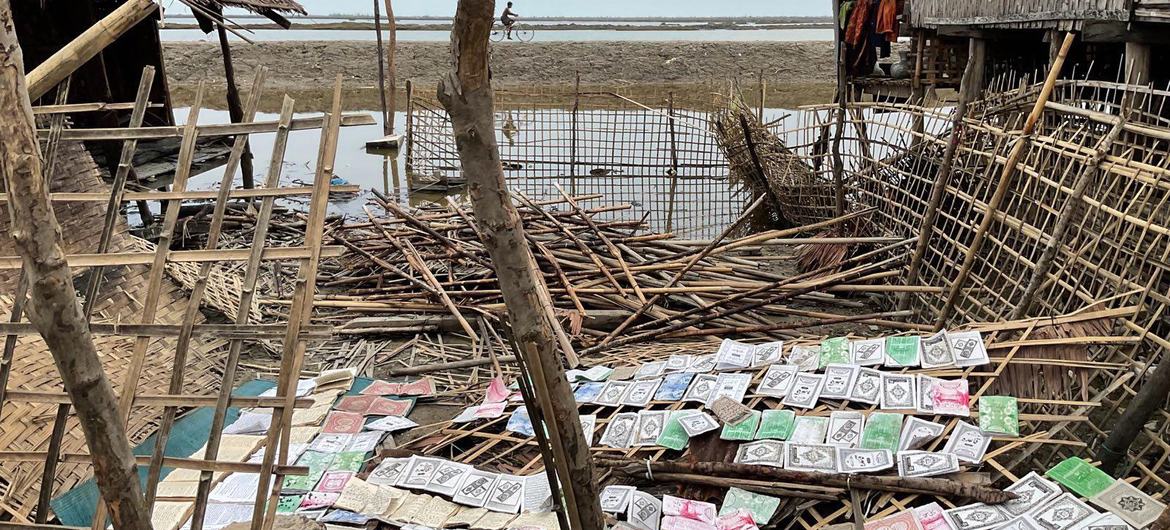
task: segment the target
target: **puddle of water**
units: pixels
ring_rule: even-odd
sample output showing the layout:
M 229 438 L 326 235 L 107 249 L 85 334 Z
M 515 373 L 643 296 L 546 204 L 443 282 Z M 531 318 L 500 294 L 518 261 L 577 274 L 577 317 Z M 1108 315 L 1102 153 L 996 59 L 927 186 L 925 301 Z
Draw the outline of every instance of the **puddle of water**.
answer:
M 672 229 L 682 238 L 710 238 L 735 219 L 742 210 L 746 200 L 732 189 L 725 179 L 726 170 L 706 169 L 689 170 L 696 178 L 671 179 L 658 175 L 615 174 L 572 178 L 564 176 L 565 168 L 536 164 L 528 168 L 507 171 L 510 186 L 538 200 L 559 197 L 554 183 L 575 194 L 605 194 L 604 204 L 630 203 L 633 209 L 602 215 L 602 218 L 640 218 L 645 214 L 652 230 L 665 231 L 668 216 Z M 329 212 L 364 218 L 363 206 L 372 198 L 372 188 L 411 206 L 444 201 L 445 196 L 466 197 L 466 187 L 452 189 L 445 192 L 411 191 L 405 173 L 405 152 L 367 153 L 364 144 L 383 135 L 379 112 L 361 111 L 370 113 L 379 122 L 375 125 L 341 128 L 335 174 L 364 190 L 356 196 L 331 202 Z M 316 129 L 290 132 L 282 172 L 282 186 L 309 185 L 313 181 L 320 134 Z M 250 144 L 254 155 L 257 181 L 262 180 L 268 169 L 275 132 L 251 135 Z M 189 189 L 214 189 L 222 177 L 222 167 L 191 177 Z M 227 110 L 202 109 L 199 122 L 209 124 L 230 122 Z M 591 111 L 595 119 L 619 121 L 620 111 Z M 603 168 L 603 159 L 583 157 L 581 174 L 593 164 Z M 765 115 L 768 120 L 792 114 L 784 109 L 767 109 Z M 189 108 L 175 109 L 176 123 L 185 123 Z M 276 113 L 258 113 L 257 120 L 277 120 Z M 405 123 L 405 113 L 398 113 L 396 119 L 400 133 Z M 510 147 L 503 138 L 500 146 L 507 161 Z M 282 204 L 295 207 L 303 203 L 281 199 Z M 235 181 L 238 186 L 242 179 L 237 172 Z M 297 116 L 314 116 L 308 112 Z

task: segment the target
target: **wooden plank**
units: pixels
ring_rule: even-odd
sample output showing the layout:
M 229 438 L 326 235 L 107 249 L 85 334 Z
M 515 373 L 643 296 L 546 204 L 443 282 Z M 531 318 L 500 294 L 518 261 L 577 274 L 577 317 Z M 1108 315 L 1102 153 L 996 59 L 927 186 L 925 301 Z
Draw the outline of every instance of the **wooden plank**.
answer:
M 264 340 L 284 337 L 286 326 L 281 324 L 200 324 L 193 326 L 193 332 L 197 335 L 244 340 Z M 90 323 L 90 332 L 94 335 L 119 336 L 177 337 L 182 326 L 171 324 L 131 324 Z M 0 322 L 0 334 L 19 336 L 32 336 L 40 334 L 30 322 Z M 326 339 L 333 335 L 333 327 L 326 325 L 314 325 L 303 328 L 301 336 L 306 339 Z
M 33 107 L 33 111 L 34 115 L 39 116 L 58 114 L 67 114 L 123 110 L 131 110 L 135 107 L 135 102 L 121 103 L 113 103 L 93 102 L 91 103 L 57 104 L 37 106 Z M 163 108 L 163 104 L 148 104 L 148 108 Z
M 73 129 L 64 131 L 61 137 L 64 140 L 87 141 L 133 140 L 152 140 L 168 138 L 182 138 L 184 126 L 161 126 L 159 127 Z M 246 124 L 227 124 L 205 125 L 195 127 L 199 138 L 219 137 L 276 132 L 278 124 L 276 121 L 259 121 Z M 376 120 L 369 114 L 353 113 L 343 116 L 341 125 L 345 127 L 374 125 Z M 305 130 L 320 129 L 324 119 L 320 117 L 294 119 L 291 125 L 291 130 Z M 49 130 L 38 130 L 38 134 L 48 135 Z
M 117 266 L 122 265 L 149 265 L 153 263 L 152 255 L 141 253 L 111 253 L 107 254 L 79 254 L 66 257 L 70 267 Z M 249 253 L 248 249 L 223 249 L 212 251 L 202 250 L 172 251 L 165 261 L 172 263 L 195 263 L 225 261 L 247 261 Z M 279 247 L 265 249 L 261 256 L 263 261 L 303 259 L 313 254 L 312 249 L 305 247 Z M 0 270 L 16 270 L 21 268 L 20 257 L 4 256 L 0 258 Z M 344 252 L 344 248 L 336 246 L 321 247 L 321 256 L 326 257 L 340 257 Z
M 177 394 L 143 394 L 135 397 L 133 406 L 171 406 L 194 407 L 215 406 L 216 396 L 208 396 Z M 15 402 L 54 404 L 69 403 L 69 395 L 63 392 L 18 390 L 10 390 L 5 399 Z M 272 407 L 283 403 L 282 399 L 270 397 L 231 396 L 230 405 L 237 407 Z M 313 400 L 306 398 L 298 398 L 296 402 L 296 408 L 307 408 L 312 406 Z
M 241 473 L 255 473 L 259 471 L 260 464 L 241 462 L 211 461 L 199 459 L 168 457 L 164 459 L 164 466 L 179 469 L 189 469 L 216 472 Z M 8 462 L 40 462 L 48 453 L 43 451 L 0 451 L 0 460 Z M 93 464 L 93 456 L 85 453 L 67 453 L 61 455 L 60 462 L 75 464 Z M 278 466 L 279 470 L 286 475 L 301 476 L 308 474 L 309 468 L 305 466 Z M 150 456 L 136 456 L 135 461 L 139 464 L 145 464 L 149 463 Z
M 124 192 L 120 202 L 129 202 L 141 200 L 206 200 L 217 199 L 219 192 L 215 190 L 193 190 L 184 192 L 166 191 Z M 261 198 L 269 196 L 278 197 L 307 196 L 312 194 L 312 188 L 308 186 L 296 186 L 298 187 L 279 188 L 230 189 L 227 195 L 227 199 L 240 199 Z M 108 200 L 110 194 L 95 192 L 60 192 L 49 195 L 52 202 L 102 202 Z M 363 189 L 355 184 L 344 186 L 334 186 L 330 191 L 336 193 L 360 193 Z M 0 204 L 6 204 L 7 197 L 0 197 Z

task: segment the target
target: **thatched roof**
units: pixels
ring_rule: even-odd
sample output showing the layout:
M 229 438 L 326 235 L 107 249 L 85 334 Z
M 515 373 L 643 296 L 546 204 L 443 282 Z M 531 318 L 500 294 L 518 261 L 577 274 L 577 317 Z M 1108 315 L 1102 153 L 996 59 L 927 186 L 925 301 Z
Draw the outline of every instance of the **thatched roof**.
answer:
M 304 7 L 294 0 L 185 0 L 190 4 L 197 4 L 210 12 L 218 14 L 222 12 L 225 7 L 241 8 L 266 17 L 286 29 L 291 28 L 291 23 L 282 15 L 290 13 L 304 15 L 308 14 Z M 197 10 L 193 10 L 202 30 L 207 34 L 214 29 L 212 20 Z
M 268 11 L 280 13 L 293 13 L 303 15 L 308 14 L 304 7 L 296 1 L 290 0 L 190 0 L 213 9 L 217 7 L 232 7 L 245 9 L 257 14 L 266 15 Z

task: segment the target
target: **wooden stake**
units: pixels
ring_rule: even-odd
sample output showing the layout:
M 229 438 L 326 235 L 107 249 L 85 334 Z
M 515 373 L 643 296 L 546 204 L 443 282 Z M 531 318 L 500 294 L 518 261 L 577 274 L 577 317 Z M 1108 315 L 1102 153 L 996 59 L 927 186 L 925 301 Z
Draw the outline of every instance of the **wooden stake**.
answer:
M 494 124 L 494 103 L 489 72 L 489 37 L 494 17 L 494 0 L 460 0 L 452 29 L 452 70 L 441 82 L 438 98 L 451 117 L 461 163 L 469 182 L 474 210 L 486 237 L 485 243 L 499 279 L 518 352 L 537 373 L 526 373 L 541 396 L 542 413 L 548 425 L 558 481 L 564 493 L 566 514 L 571 530 L 600 530 L 604 524 L 591 460 L 571 391 L 557 353 L 553 327 L 559 324 L 547 318 L 541 299 L 546 288 L 529 248 L 519 214 L 512 203 L 501 165 Z
M 945 326 L 958 300 L 963 284 L 967 281 L 977 255 L 985 241 L 996 214 L 1013 183 L 1019 161 L 1026 147 L 1030 145 L 1032 135 L 1059 76 L 1068 53 L 1076 37 L 1075 32 L 1068 32 L 1049 72 L 1040 94 L 1024 125 L 1019 138 L 1007 158 L 993 194 L 984 212 L 983 218 L 969 246 L 960 269 L 951 284 L 947 298 L 935 321 L 935 330 L 940 330 Z
M 30 321 L 37 327 L 49 348 L 66 389 L 74 403 L 93 460 L 95 477 L 102 497 L 113 515 L 114 528 L 118 530 L 151 530 L 151 517 L 145 507 L 134 458 L 124 425 L 120 420 L 116 397 L 103 369 L 73 284 L 71 271 L 65 262 L 61 229 L 49 200 L 49 186 L 42 167 L 21 49 L 17 40 L 9 0 L 0 0 L 0 86 L 7 87 L 0 91 L 0 171 L 5 181 L 13 240 L 24 261 L 31 293 L 28 311 Z M 47 72 L 60 75 L 37 75 L 43 93 L 66 77 L 77 66 L 54 55 L 59 66 L 50 65 Z M 137 8 L 148 13 L 156 6 L 147 0 L 125 4 L 114 12 L 125 18 Z M 81 53 L 73 43 L 71 53 Z

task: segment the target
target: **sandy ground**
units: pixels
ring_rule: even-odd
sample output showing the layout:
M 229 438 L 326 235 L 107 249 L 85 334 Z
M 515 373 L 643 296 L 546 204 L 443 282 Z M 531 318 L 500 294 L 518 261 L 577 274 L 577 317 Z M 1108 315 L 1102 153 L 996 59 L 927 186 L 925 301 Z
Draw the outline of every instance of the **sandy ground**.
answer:
M 496 87 L 527 87 L 535 85 L 572 84 L 578 71 L 584 85 L 724 86 L 736 77 L 754 86 L 757 74 L 762 71 L 770 89 L 770 102 L 787 105 L 822 102 L 831 99 L 833 89 L 832 42 L 622 42 L 536 43 L 497 45 L 493 51 L 493 69 Z M 269 66 L 268 88 L 293 92 L 324 90 L 340 72 L 348 88 L 377 86 L 376 45 L 371 42 L 343 41 L 287 41 L 236 45 L 233 49 L 238 79 L 247 84 L 256 65 Z M 166 43 L 166 69 L 172 87 L 184 91 L 205 78 L 214 86 L 223 84 L 222 61 L 217 43 Z M 398 78 L 415 80 L 420 89 L 431 90 L 449 65 L 449 44 L 442 43 L 403 42 L 398 47 Z

